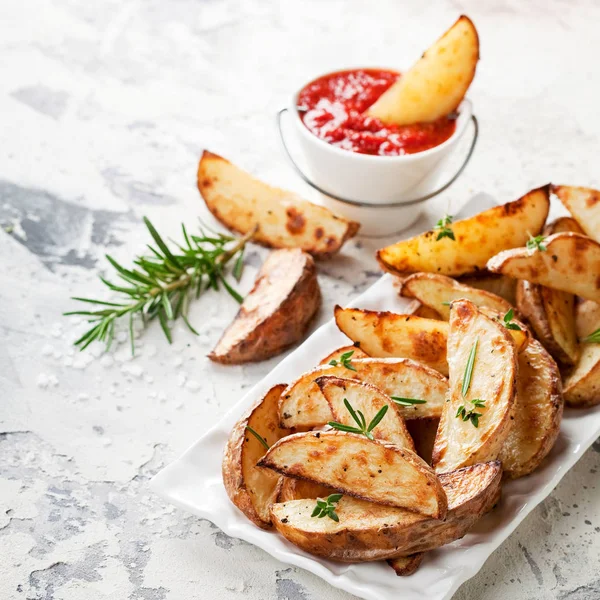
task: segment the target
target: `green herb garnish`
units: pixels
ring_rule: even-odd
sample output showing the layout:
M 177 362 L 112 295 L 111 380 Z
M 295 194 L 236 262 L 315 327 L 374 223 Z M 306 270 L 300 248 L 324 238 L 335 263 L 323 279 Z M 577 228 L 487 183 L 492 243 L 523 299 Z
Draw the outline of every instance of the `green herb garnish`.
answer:
M 354 353 L 354 350 L 341 354 L 339 361 L 337 359 L 333 359 L 329 361 L 329 365 L 336 366 L 339 364 L 349 370 L 356 371 L 355 367 L 351 363 L 351 358 Z
M 521 327 L 516 323 L 512 322 L 514 317 L 514 309 L 511 308 L 504 316 L 503 319 L 504 325 L 507 329 L 512 330 L 517 330 L 521 331 Z
M 462 384 L 462 395 L 464 399 L 469 389 L 471 382 L 474 364 L 478 343 L 478 339 L 476 339 L 470 352 L 468 359 Z
M 317 498 L 315 507 L 310 517 L 317 517 L 319 518 L 328 517 L 336 522 L 339 522 L 339 518 L 335 511 L 336 505 L 344 495 L 340 493 L 328 495 L 326 500 L 319 498 Z
M 264 438 L 259 434 L 251 427 L 247 425 L 245 428 L 248 431 L 264 446 L 266 450 L 269 450 L 270 448 L 269 444 L 267 443 L 265 438 Z
M 584 343 L 600 343 L 600 328 L 595 331 L 581 340 Z
M 453 222 L 453 216 L 447 214 L 437 222 L 434 228 L 438 233 L 436 241 L 438 241 L 446 237 L 451 239 L 455 241 L 455 236 L 453 230 L 449 227 Z
M 239 281 L 243 267 L 243 255 L 246 243 L 255 235 L 256 228 L 240 238 L 217 233 L 207 234 L 201 229 L 201 235 L 189 235 L 182 224 L 183 245 L 177 245 L 177 250 L 172 251 L 145 216 L 144 222 L 156 246 L 148 245 L 151 255 L 139 256 L 133 261 L 135 266 L 128 270 L 107 254 L 107 259 L 125 285 L 118 285 L 101 277 L 101 281 L 112 291 L 123 296 L 118 302 L 108 302 L 96 299 L 73 297 L 78 301 L 103 307 L 97 310 L 83 310 L 67 312 L 63 314 L 85 316 L 93 326 L 73 344 L 84 350 L 94 341 L 104 342 L 108 351 L 114 336 L 116 320 L 127 317 L 132 355 L 134 351 L 133 319 L 138 316 L 145 325 L 157 318 L 169 344 L 172 340 L 169 322 L 180 317 L 193 334 L 198 334 L 187 319 L 190 297 L 197 297 L 207 289 L 219 290 L 221 284 L 234 299 L 241 303 L 244 299 L 225 279 L 225 266 L 231 259 L 236 258 L 233 275 Z
M 463 405 L 460 406 L 455 416 L 462 419 L 464 421 L 471 421 L 474 427 L 478 428 L 479 419 L 482 415 L 482 413 L 478 413 L 473 410 L 476 408 L 480 408 L 485 407 L 485 401 L 480 399 L 474 399 L 469 401 L 473 406 L 473 408 L 467 411 L 466 407 Z
M 425 404 L 427 401 L 423 399 L 410 398 L 391 396 L 391 399 L 397 404 L 403 406 L 411 406 L 417 404 Z
M 546 247 L 543 243 L 547 237 L 540 235 L 534 237 L 530 235 L 530 239 L 526 243 L 526 248 L 530 250 L 546 251 Z
M 331 421 L 327 424 L 333 428 L 340 431 L 349 432 L 365 435 L 368 439 L 373 440 L 374 438 L 372 431 L 380 422 L 385 415 L 390 405 L 385 404 L 377 413 L 370 423 L 367 425 L 364 414 L 360 410 L 355 411 L 346 398 L 344 398 L 344 404 L 355 422 L 357 423 L 358 427 L 350 426 L 339 422 Z

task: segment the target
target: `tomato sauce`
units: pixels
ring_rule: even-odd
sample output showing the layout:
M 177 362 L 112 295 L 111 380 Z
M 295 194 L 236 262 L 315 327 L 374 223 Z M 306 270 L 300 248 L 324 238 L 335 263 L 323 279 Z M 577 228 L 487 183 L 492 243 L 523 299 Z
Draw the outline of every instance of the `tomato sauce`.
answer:
M 401 75 L 395 71 L 375 69 L 359 69 L 331 73 L 313 81 L 305 86 L 299 94 L 298 105 L 301 119 L 307 128 L 318 137 L 336 147 L 354 152 L 372 155 L 393 156 L 417 153 L 437 146 L 449 138 L 455 131 L 455 116 L 450 115 L 433 122 L 399 126 L 386 124 L 376 118 L 363 114 Z

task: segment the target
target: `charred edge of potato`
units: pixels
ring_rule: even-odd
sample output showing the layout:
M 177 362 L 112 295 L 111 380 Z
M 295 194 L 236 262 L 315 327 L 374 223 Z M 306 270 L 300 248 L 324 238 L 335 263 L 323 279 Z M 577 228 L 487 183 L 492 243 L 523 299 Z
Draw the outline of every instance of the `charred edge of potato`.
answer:
M 245 299 L 232 323 L 225 331 L 214 349 L 208 356 L 210 360 L 225 364 L 238 364 L 261 361 L 276 356 L 304 338 L 321 305 L 321 294 L 314 261 L 311 256 L 297 249 L 283 249 L 272 253 L 265 262 L 259 273 L 253 288 Z M 292 257 L 294 261 L 299 253 L 305 260 L 297 279 L 286 295 L 282 295 L 279 302 L 270 314 L 260 315 L 257 323 L 252 322 L 256 317 L 256 306 L 248 310 L 247 305 L 253 306 L 255 299 L 264 297 L 275 292 L 276 285 L 262 285 L 270 280 L 272 264 L 277 268 L 277 257 Z M 243 325 L 245 321 L 250 322 L 244 337 L 240 340 L 235 328 Z M 275 279 L 272 284 L 278 284 Z
M 421 564 L 425 555 L 426 554 L 421 552 L 410 555 L 396 558 L 397 559 L 391 559 L 387 561 L 390 566 L 395 572 L 397 576 L 409 576 L 413 574 L 417 571 Z
M 279 384 L 274 386 L 251 406 L 234 426 L 230 435 L 224 451 L 222 466 L 222 477 L 225 489 L 231 501 L 249 520 L 262 529 L 272 529 L 271 520 L 265 521 L 258 513 L 253 498 L 253 492 L 248 489 L 244 476 L 243 467 L 243 460 L 244 446 L 249 434 L 246 428 L 255 411 L 261 406 L 264 401 L 268 401 L 271 395 L 279 397 L 285 388 L 285 384 Z M 281 477 L 274 493 L 274 498 L 278 498 L 282 483 Z

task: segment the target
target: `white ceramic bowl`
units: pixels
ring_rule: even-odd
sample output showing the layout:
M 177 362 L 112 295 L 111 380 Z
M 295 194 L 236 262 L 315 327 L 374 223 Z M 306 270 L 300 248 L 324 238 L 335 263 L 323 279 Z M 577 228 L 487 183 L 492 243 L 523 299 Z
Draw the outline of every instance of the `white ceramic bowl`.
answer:
M 302 169 L 295 165 L 303 174 L 307 181 L 324 193 L 322 202 L 335 211 L 361 223 L 361 234 L 371 236 L 385 236 L 405 229 L 414 223 L 420 214 L 422 203 L 414 200 L 426 197 L 438 188 L 445 164 L 458 147 L 472 117 L 472 106 L 469 100 L 463 100 L 458 110 L 459 114 L 453 135 L 440 145 L 418 153 L 399 156 L 378 156 L 362 154 L 338 148 L 317 137 L 302 122 L 297 106 L 300 90 L 292 96 L 289 109 L 295 141 L 303 156 Z

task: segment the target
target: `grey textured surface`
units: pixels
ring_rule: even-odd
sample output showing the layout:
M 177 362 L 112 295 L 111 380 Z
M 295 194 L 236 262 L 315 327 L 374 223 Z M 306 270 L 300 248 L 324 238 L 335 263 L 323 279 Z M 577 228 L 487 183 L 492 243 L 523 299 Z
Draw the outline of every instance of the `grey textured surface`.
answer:
M 192 599 L 317 600 L 350 598 L 311 575 L 276 562 L 259 550 L 228 537 L 211 525 L 166 506 L 146 489 L 150 476 L 185 449 L 278 360 L 240 368 L 213 365 L 204 357 L 236 310 L 233 302 L 208 295 L 194 306 L 191 316 L 201 333 L 196 338 L 177 326 L 173 348 L 153 329 L 138 340 L 139 353 L 132 361 L 123 332 L 112 354 L 74 352 L 70 345 L 85 325 L 59 316 L 73 305 L 67 297 L 100 292 L 96 277 L 105 267 L 106 250 L 125 261 L 147 241 L 140 219 L 145 213 L 174 236 L 182 219 L 192 226 L 197 215 L 207 218 L 194 186 L 196 162 L 203 147 L 222 153 L 269 180 L 308 193 L 287 167 L 278 146 L 272 117 L 294 89 L 319 72 L 356 64 L 407 65 L 462 11 L 473 16 L 482 37 L 482 60 L 471 96 L 482 126 L 480 146 L 463 179 L 430 209 L 434 215 L 481 189 L 508 200 L 545 181 L 600 185 L 597 163 L 600 117 L 597 108 L 600 5 L 596 2 L 361 2 L 292 2 L 167 0 L 79 2 L 70 0 L 4 2 L 0 10 L 0 313 L 0 596 L 1 600 Z M 596 482 L 600 461 L 600 446 L 597 442 L 554 492 L 456 595 L 459 600 L 548 598 L 584 600 L 600 598 L 600 489 Z M 325 321 L 335 301 L 343 304 L 380 276 L 372 258 L 373 240 L 353 240 L 338 259 L 321 265 Z M 265 251 L 254 251 L 242 287 L 247 290 Z

